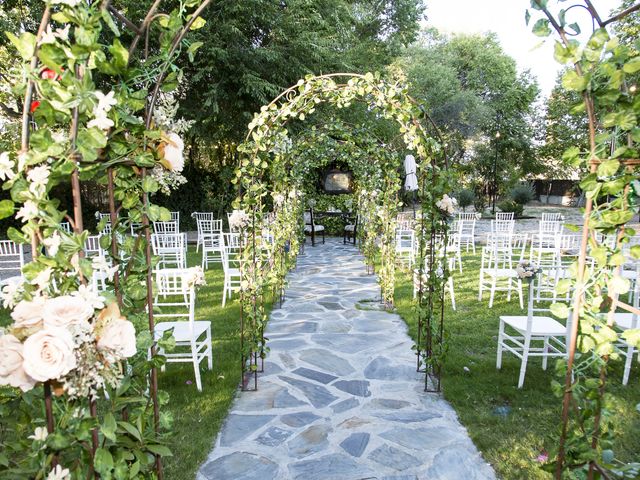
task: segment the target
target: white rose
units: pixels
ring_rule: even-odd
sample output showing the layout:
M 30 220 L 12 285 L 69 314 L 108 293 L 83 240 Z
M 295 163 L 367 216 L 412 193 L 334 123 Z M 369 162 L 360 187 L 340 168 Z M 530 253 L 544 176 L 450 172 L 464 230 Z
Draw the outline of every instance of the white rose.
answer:
M 36 297 L 31 301 L 21 300 L 10 314 L 14 321 L 14 326 L 17 328 L 30 328 L 42 326 L 43 314 L 43 308 L 45 304 L 45 299 L 42 297 Z
M 44 306 L 43 313 L 44 323 L 45 327 L 66 327 L 70 325 L 81 325 L 92 317 L 94 313 L 93 306 L 83 298 L 79 296 L 66 295 L 47 300 Z
M 164 158 L 163 164 L 168 170 L 179 172 L 183 170 L 184 164 L 184 158 L 183 154 L 184 148 L 184 143 L 180 136 L 173 132 L 171 132 L 165 135 L 165 142 L 162 154 Z
M 36 381 L 26 373 L 23 366 L 24 360 L 24 345 L 14 336 L 9 334 L 0 336 L 0 385 L 8 385 L 19 388 L 24 391 L 28 391 L 34 387 Z
M 23 366 L 26 373 L 31 377 L 38 381 L 44 381 L 61 378 L 74 368 L 76 367 L 76 360 L 73 348 L 74 346 L 72 335 L 68 330 L 61 328 L 49 327 L 34 334 L 26 339 L 23 345 L 24 349 L 23 351 L 24 359 Z
M 108 350 L 122 358 L 128 358 L 133 356 L 137 353 L 136 346 L 136 333 L 133 324 L 129 321 L 123 318 L 111 318 L 101 330 L 97 343 L 97 347 L 102 350 Z

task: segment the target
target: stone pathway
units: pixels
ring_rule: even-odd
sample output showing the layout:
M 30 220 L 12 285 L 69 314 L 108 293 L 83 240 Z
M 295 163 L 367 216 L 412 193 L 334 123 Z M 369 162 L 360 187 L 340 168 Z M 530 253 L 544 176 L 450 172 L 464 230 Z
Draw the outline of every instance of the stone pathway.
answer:
M 326 245 L 307 246 L 305 255 L 300 255 L 297 269 L 290 274 L 285 304 L 272 313 L 267 334 L 271 350 L 259 381 L 259 391 L 239 393 L 211 453 L 197 474 L 197 480 L 280 480 L 293 479 L 316 480 L 387 479 L 403 480 L 494 479 L 493 469 L 484 462 L 451 408 L 439 395 L 423 393 L 423 376 L 415 372 L 415 358 L 404 322 L 395 314 L 356 308 L 356 304 L 364 299 L 375 299 L 380 293 L 375 277 L 366 275 L 362 258 L 352 246 L 344 246 L 338 239 L 328 239 Z

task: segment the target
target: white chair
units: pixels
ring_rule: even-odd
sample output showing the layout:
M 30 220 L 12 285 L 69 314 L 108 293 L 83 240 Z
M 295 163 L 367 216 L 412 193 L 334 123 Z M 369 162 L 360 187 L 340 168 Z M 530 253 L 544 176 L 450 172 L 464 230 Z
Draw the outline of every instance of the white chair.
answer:
M 186 268 L 186 247 L 187 245 L 185 233 L 179 233 L 161 234 L 155 233 L 151 235 L 151 241 L 154 255 L 158 256 L 160 259 L 158 264 L 158 268 L 170 268 L 172 267 L 180 269 Z
M 495 220 L 498 221 L 505 221 L 503 220 L 513 221 L 515 216 L 514 212 L 496 212 L 496 216 Z
M 471 247 L 473 253 L 476 254 L 475 243 L 475 229 L 477 218 L 476 213 L 458 212 L 456 221 L 458 238 L 461 246 L 464 245 L 467 253 L 469 251 L 469 247 Z
M 414 229 L 397 229 L 395 236 L 395 247 L 396 259 L 410 268 L 412 267 L 415 261 L 416 240 Z
M 62 221 L 59 225 L 61 230 L 68 234 L 72 233 L 72 230 L 70 222 L 66 221 Z
M 232 291 L 240 289 L 241 283 L 240 260 L 241 243 L 240 234 L 236 233 L 228 233 L 224 232 L 221 237 L 223 245 L 222 252 L 222 262 L 224 274 L 224 279 L 222 305 L 224 307 L 226 303 L 226 297 L 231 298 Z
M 98 256 L 107 257 L 107 252 L 101 247 L 100 242 L 102 235 L 89 235 L 84 245 L 84 252 L 86 257 L 93 257 Z
M 489 308 L 492 308 L 496 291 L 507 291 L 507 301 L 511 301 L 511 294 L 514 289 L 518 294 L 520 307 L 524 309 L 522 282 L 515 269 L 519 262 L 523 261 L 528 239 L 527 234 L 496 234 L 489 237 L 490 241 L 488 245 L 482 249 L 478 300 L 482 300 L 483 293 L 485 289 L 490 291 Z
M 491 220 L 490 225 L 490 234 L 513 234 L 515 227 L 515 220 Z
M 0 240 L 0 286 L 8 283 L 20 281 L 22 277 L 22 267 L 25 265 L 23 245 L 9 240 Z
M 616 345 L 618 352 L 625 360 L 622 382 L 623 385 L 628 385 L 632 362 L 635 354 L 640 359 L 640 354 L 637 348 L 620 338 Z M 625 312 L 619 312 L 614 314 L 614 328 L 619 332 L 623 332 L 630 329 L 636 329 L 640 327 L 640 316 L 635 313 Z M 636 309 L 640 308 L 640 285 L 636 282 L 631 292 L 633 297 L 632 302 L 632 306 Z M 640 277 L 640 267 L 637 267 L 636 272 Z
M 396 217 L 396 228 L 399 230 L 413 230 L 416 222 L 414 216 L 412 212 L 399 212 Z
M 563 220 L 563 217 L 561 213 L 542 213 L 542 219 L 540 219 L 544 222 L 550 222 L 554 221 L 558 222 Z
M 153 227 L 154 233 L 159 234 L 179 234 L 179 225 L 177 221 L 171 220 L 172 221 L 161 222 L 163 221 L 153 222 Z
M 538 232 L 534 236 L 531 247 L 531 260 L 540 263 L 544 255 L 558 256 L 558 251 L 559 247 L 558 243 L 563 229 L 563 222 L 559 220 L 541 220 L 539 223 L 539 227 Z
M 202 253 L 202 269 L 208 269 L 209 262 L 222 263 L 223 248 L 222 231 L 221 232 L 222 220 L 211 220 L 197 219 L 198 229 L 198 233 L 203 250 Z
M 542 357 L 542 369 L 546 370 L 548 357 L 566 357 L 567 343 L 570 332 L 569 321 L 564 325 L 550 316 L 537 314 L 549 311 L 549 305 L 557 300 L 554 296 L 549 294 L 549 289 L 542 288 L 544 283 L 543 274 L 538 274 L 532 281 L 529 288 L 527 316 L 501 316 L 499 329 L 496 368 L 501 369 L 503 351 L 510 352 L 522 360 L 518 382 L 518 389 L 523 387 L 529 357 Z M 541 341 L 543 345 L 537 346 Z
M 196 220 L 196 224 L 198 233 L 197 240 L 197 246 L 196 251 L 199 252 L 199 249 L 202 242 L 202 238 L 198 221 L 201 220 L 214 220 L 214 214 L 211 212 L 193 212 L 191 215 L 192 218 Z M 222 225 L 220 220 L 220 231 L 222 231 Z
M 105 221 L 104 227 L 97 233 L 104 235 L 110 235 L 112 231 L 111 218 L 110 213 L 95 212 L 95 216 L 99 223 Z
M 166 331 L 171 330 L 176 343 L 176 350 L 185 348 L 189 351 L 167 353 L 159 347 L 159 354 L 166 357 L 166 363 L 185 363 L 189 362 L 193 364 L 197 390 L 202 392 L 202 386 L 200 372 L 200 363 L 206 358 L 209 371 L 213 368 L 212 351 L 211 321 L 195 321 L 195 306 L 196 294 L 194 285 L 189 285 L 187 280 L 190 276 L 189 269 L 162 269 L 155 272 L 157 291 L 155 297 L 154 308 L 159 310 L 153 315 L 157 319 L 169 318 L 173 321 L 160 321 L 155 325 L 154 340 L 158 341 Z

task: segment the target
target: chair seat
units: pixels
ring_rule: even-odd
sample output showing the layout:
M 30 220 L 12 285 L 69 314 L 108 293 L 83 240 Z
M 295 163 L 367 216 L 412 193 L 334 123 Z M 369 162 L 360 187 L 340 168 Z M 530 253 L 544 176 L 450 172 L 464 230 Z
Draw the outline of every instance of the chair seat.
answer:
M 488 268 L 484 270 L 484 274 L 491 277 L 508 278 L 517 278 L 518 276 L 517 272 L 512 269 L 500 268 L 498 269 Z
M 176 342 L 185 342 L 190 341 L 192 337 L 189 328 L 189 321 L 176 321 L 174 322 L 160 322 L 156 324 L 154 332 L 156 339 L 161 338 L 163 333 L 173 327 L 173 336 Z M 193 337 L 197 338 L 204 333 L 210 328 L 211 323 L 207 321 L 195 321 L 193 324 Z
M 317 224 L 313 226 L 309 224 L 306 224 L 304 229 L 305 233 L 310 233 L 312 230 L 312 226 L 314 232 L 319 232 L 324 231 L 325 227 L 322 225 L 317 225 Z
M 349 224 L 347 225 L 345 225 L 344 230 L 348 232 L 353 232 L 355 229 L 355 225 Z
M 567 331 L 566 327 L 553 318 L 541 316 L 534 316 L 533 319 L 531 332 L 533 336 L 545 335 L 558 336 L 565 335 Z M 506 324 L 510 326 L 524 335 L 527 328 L 527 316 L 501 316 L 500 319 Z

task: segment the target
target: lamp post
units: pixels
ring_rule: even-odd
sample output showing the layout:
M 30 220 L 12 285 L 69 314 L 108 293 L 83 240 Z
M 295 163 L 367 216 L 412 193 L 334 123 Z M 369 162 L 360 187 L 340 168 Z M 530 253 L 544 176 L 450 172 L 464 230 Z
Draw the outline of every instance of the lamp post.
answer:
M 493 181 L 492 210 L 492 214 L 495 215 L 495 207 L 497 192 L 497 172 L 498 150 L 498 141 L 500 137 L 500 133 L 498 130 L 495 135 L 495 153 L 493 173 Z

